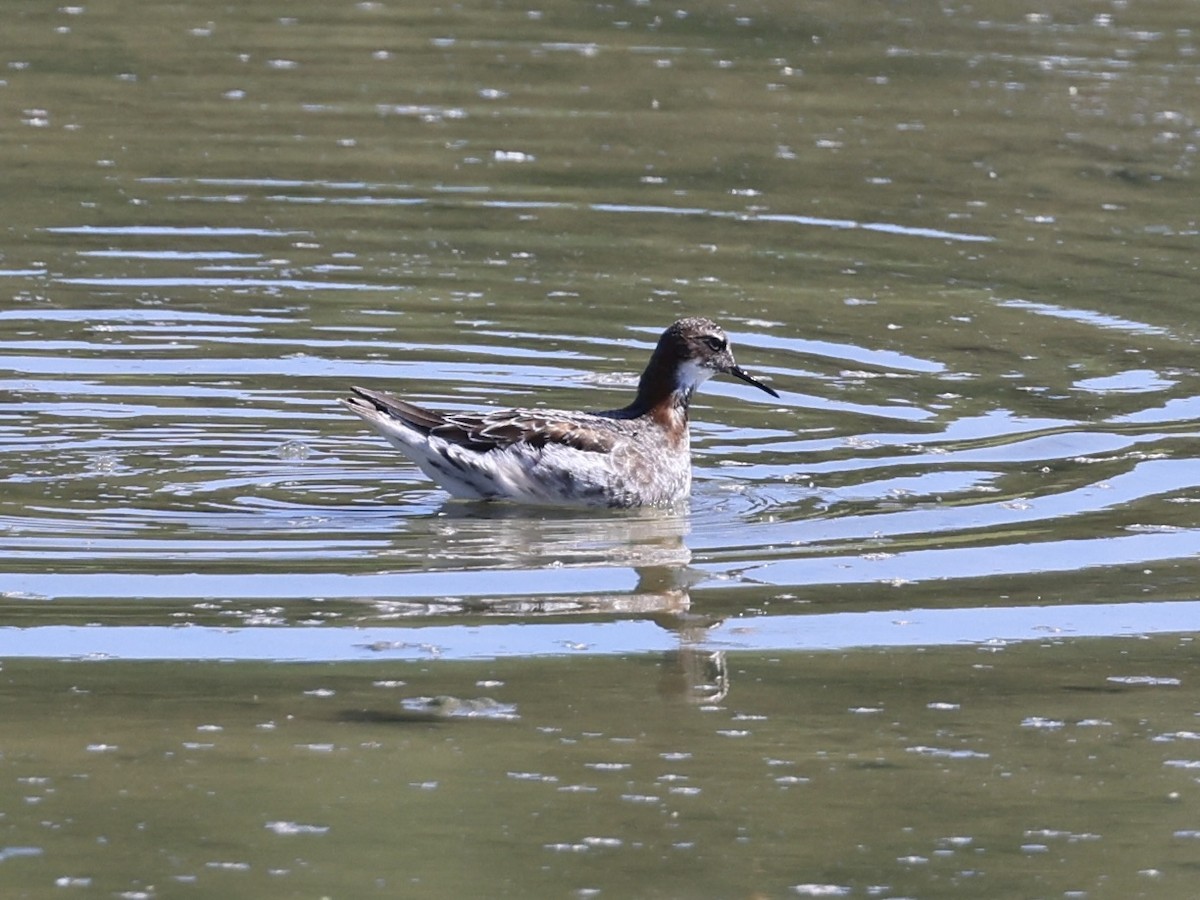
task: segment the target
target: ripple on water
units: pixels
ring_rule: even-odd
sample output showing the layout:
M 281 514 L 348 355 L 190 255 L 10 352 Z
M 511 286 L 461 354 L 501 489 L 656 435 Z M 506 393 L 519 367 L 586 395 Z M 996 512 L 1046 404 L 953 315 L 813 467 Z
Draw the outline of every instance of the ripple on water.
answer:
M 475 317 L 451 324 L 406 302 L 385 307 L 369 298 L 383 289 L 412 289 L 412 280 L 353 276 L 374 269 L 353 252 L 325 253 L 307 232 L 290 229 L 67 225 L 45 233 L 67 244 L 81 265 L 54 279 L 65 289 L 111 289 L 120 300 L 101 306 L 24 302 L 0 313 L 9 329 L 0 344 L 13 401 L 0 423 L 0 456 L 26 460 L 3 479 L 17 503 L 0 509 L 0 531 L 28 596 L 78 596 L 84 576 L 103 576 L 104 590 L 160 599 L 194 597 L 183 576 L 232 601 L 223 577 L 238 577 L 246 594 L 287 600 L 322 591 L 373 599 L 378 615 L 440 614 L 456 608 L 513 615 L 605 609 L 614 614 L 680 609 L 710 589 L 737 585 L 786 596 L 831 585 L 905 585 L 1144 567 L 1192 556 L 1197 537 L 1184 508 L 1193 487 L 1189 442 L 1198 402 L 1190 374 L 1159 362 L 1157 349 L 1182 342 L 1173 331 L 1092 309 L 963 294 L 952 299 L 957 315 L 930 340 L 908 340 L 903 325 L 875 332 L 883 316 L 904 312 L 887 298 L 840 304 L 841 328 L 803 336 L 792 317 L 751 313 L 729 319 L 744 364 L 770 375 L 784 399 L 765 402 L 720 379 L 707 385 L 694 406 L 695 492 L 683 515 L 577 514 L 451 503 L 410 464 L 341 415 L 333 402 L 346 384 L 358 381 L 417 387 L 420 398 L 449 409 L 494 403 L 605 406 L 629 386 L 661 323 L 610 327 L 601 349 L 589 324 L 560 318 Z M 954 342 L 1008 331 L 1031 316 L 1073 347 L 1120 340 L 1144 350 L 1145 363 L 1108 366 L 1086 358 L 1057 372 L 1036 368 L 1037 357 L 953 353 Z M 399 186 L 267 180 L 240 185 L 274 204 L 293 196 L 356 203 L 414 198 L 452 208 L 499 211 L 530 199 L 446 188 L 421 197 Z M 538 200 L 539 208 L 653 219 L 726 216 L 707 206 Z M 780 215 L 757 214 L 755 228 L 875 226 Z M 330 298 L 342 290 L 363 295 L 362 310 L 327 316 L 318 300 L 294 290 Z M 80 581 L 35 577 L 36 564 L 71 563 Z M 387 574 L 387 584 L 337 581 L 355 572 Z M 520 583 L 487 577 L 497 571 L 528 573 Z M 304 588 L 276 577 L 303 568 Z M 395 268 L 427 272 L 415 255 Z

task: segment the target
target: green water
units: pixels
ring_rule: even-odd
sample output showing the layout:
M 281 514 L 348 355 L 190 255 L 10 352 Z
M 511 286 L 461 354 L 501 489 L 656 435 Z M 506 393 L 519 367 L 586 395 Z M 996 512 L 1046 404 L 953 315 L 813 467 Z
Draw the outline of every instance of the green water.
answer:
M 1192 897 L 1200 857 L 1195 704 L 1199 377 L 1195 364 L 1197 43 L 1186 2 L 1093 5 L 747 4 L 132 4 L 111 0 L 79 6 L 9 3 L 0 45 L 0 288 L 0 878 L 5 896 L 202 897 Z M 455 503 L 335 403 L 351 384 L 379 387 L 443 409 L 514 405 L 601 409 L 624 403 L 660 330 L 689 313 L 725 324 L 740 364 L 781 391 L 778 402 L 735 381 L 709 381 L 693 404 L 694 498 L 682 515 L 563 513 Z
M 1090 896 L 1186 896 L 1195 874 L 1194 707 L 1182 697 L 1197 670 L 1192 639 L 1072 641 L 1056 638 L 1015 647 L 736 656 L 729 660 L 730 693 L 719 703 L 693 702 L 679 657 L 337 665 L 9 662 L 5 668 L 5 842 L 40 852 L 5 860 L 5 882 L 40 897 L 58 878 L 87 879 L 87 893 L 105 896 L 131 890 L 166 896 L 557 896 L 597 890 L 628 896 L 787 896 L 799 885 L 837 885 L 845 896 L 1036 896 L 1078 891 Z M 409 711 L 403 702 L 441 696 L 495 699 L 504 717 L 441 719 Z

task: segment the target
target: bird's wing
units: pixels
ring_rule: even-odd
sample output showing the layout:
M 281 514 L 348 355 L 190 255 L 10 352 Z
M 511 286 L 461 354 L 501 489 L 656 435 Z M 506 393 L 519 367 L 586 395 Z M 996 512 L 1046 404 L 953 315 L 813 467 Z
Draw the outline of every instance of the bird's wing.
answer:
M 355 387 L 353 392 L 380 411 L 400 420 L 421 433 L 434 435 L 452 443 L 481 452 L 523 444 L 538 448 L 550 445 L 559 445 L 589 452 L 608 453 L 615 447 L 617 435 L 607 419 L 583 413 L 578 417 L 534 410 L 509 410 L 481 413 L 442 413 L 419 406 L 386 393 Z

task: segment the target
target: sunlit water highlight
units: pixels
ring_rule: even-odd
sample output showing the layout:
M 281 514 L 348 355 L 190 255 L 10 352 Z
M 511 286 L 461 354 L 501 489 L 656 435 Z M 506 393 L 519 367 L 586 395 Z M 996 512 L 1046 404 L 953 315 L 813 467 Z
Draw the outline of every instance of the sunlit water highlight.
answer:
M 0 656 L 69 659 L 276 661 L 457 660 L 539 656 L 656 654 L 685 648 L 697 652 L 831 651 L 873 647 L 930 647 L 975 644 L 999 649 L 1012 642 L 1045 640 L 1047 636 L 1078 638 L 1178 633 L 1180 622 L 1200 615 L 1200 601 L 1124 605 L 1087 605 L 977 610 L 912 609 L 796 616 L 780 615 L 697 624 L 680 622 L 677 631 L 647 620 L 570 623 L 474 623 L 470 627 L 429 625 L 413 628 L 389 627 L 277 627 L 248 625 L 234 629 L 199 626 L 110 626 L 103 628 L 55 626 L 0 629 Z M 437 612 L 428 608 L 409 611 L 412 616 Z M 561 615 L 571 611 L 565 606 L 549 611 Z

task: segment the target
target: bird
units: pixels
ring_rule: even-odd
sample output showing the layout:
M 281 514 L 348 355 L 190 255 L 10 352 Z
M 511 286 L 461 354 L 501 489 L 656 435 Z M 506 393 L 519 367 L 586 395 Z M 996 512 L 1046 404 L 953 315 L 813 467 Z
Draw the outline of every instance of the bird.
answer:
M 367 423 L 453 497 L 474 500 L 504 500 L 521 504 L 591 508 L 673 507 L 690 497 L 692 474 L 688 421 L 689 404 L 696 389 L 716 373 L 731 375 L 777 398 L 778 392 L 736 365 L 726 333 L 708 317 L 687 317 L 674 322 L 662 334 L 638 383 L 636 397 L 626 406 L 608 411 L 592 412 L 524 408 L 475 412 L 438 412 L 381 391 L 356 386 L 341 403 Z

